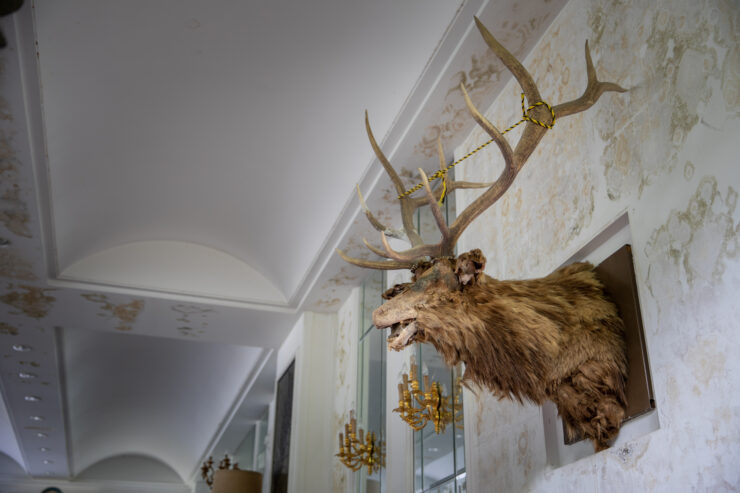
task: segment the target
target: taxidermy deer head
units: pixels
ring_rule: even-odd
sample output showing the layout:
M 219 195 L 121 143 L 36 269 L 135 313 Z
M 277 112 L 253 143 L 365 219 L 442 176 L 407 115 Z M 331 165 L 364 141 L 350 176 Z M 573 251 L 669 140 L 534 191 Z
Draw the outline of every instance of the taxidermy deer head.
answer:
M 405 235 L 381 224 L 368 209 L 358 191 L 364 211 L 373 226 L 380 231 L 383 250 L 364 242 L 371 251 L 386 259 L 378 261 L 351 258 L 338 249 L 339 256 L 352 264 L 373 269 L 411 269 L 412 282 L 397 285 L 383 294 L 387 302 L 373 312 L 373 323 L 380 329 L 391 328 L 388 344 L 390 349 L 399 350 L 415 342 L 431 343 L 450 366 L 466 363 L 465 381 L 486 388 L 499 397 L 531 401 L 538 404 L 549 398 L 556 404 L 570 436 L 581 434 L 592 441 L 596 450 L 606 449 L 618 433 L 626 408 L 624 388 L 627 371 L 622 321 L 614 304 L 605 297 L 602 284 L 596 277 L 589 263 L 568 265 L 541 279 L 514 281 L 500 281 L 483 274 L 486 259 L 478 249 L 454 257 L 455 244 L 466 227 L 505 193 L 548 129 L 529 120 L 514 150 L 503 134 L 478 111 L 461 84 L 462 92 L 472 117 L 491 137 L 503 155 L 506 168 L 492 185 L 450 181 L 446 189 L 488 187 L 448 228 L 438 204 L 442 191 L 440 186 L 433 191 L 423 170 L 419 169 L 425 191 L 425 197 L 413 198 L 404 193 L 404 185 L 375 140 L 366 117 L 366 128 L 371 145 L 398 192 Z M 625 92 L 619 85 L 598 81 L 586 42 L 587 86 L 583 96 L 549 109 L 544 103 L 532 109 L 531 118 L 547 123 L 589 109 L 605 91 Z M 531 105 L 542 100 L 533 78 L 517 59 L 504 48 L 476 18 L 475 22 L 488 45 L 517 80 Z M 429 205 L 441 233 L 441 242 L 425 245 L 414 226 L 413 213 L 421 205 Z M 393 251 L 386 236 L 406 237 L 412 248 L 401 252 Z M 441 168 L 445 167 L 442 145 L 438 143 Z

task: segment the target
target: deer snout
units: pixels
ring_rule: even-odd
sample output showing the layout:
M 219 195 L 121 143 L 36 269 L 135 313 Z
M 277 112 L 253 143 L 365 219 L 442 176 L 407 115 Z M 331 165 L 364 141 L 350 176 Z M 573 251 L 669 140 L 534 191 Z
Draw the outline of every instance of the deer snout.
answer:
M 418 314 L 415 308 L 415 304 L 413 300 L 409 300 L 403 295 L 388 301 L 375 310 L 372 315 L 373 323 L 377 328 L 381 329 L 392 326 L 399 323 L 410 320 L 415 320 Z

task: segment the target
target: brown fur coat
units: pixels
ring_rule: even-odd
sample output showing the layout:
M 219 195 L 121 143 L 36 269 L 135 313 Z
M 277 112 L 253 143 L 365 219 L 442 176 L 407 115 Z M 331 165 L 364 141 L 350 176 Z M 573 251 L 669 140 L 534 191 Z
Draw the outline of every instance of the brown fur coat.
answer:
M 547 398 L 555 402 L 570 436 L 580 434 L 592 440 L 597 450 L 606 448 L 617 434 L 625 412 L 624 384 L 627 370 L 622 322 L 613 303 L 605 298 L 601 282 L 596 278 L 591 264 L 577 263 L 559 269 L 545 278 L 519 281 L 499 281 L 481 273 L 486 260 L 478 249 L 454 259 L 438 259 L 417 269 L 412 283 L 398 285 L 385 294 L 391 300 L 374 312 L 376 327 L 393 326 L 389 341 L 391 348 L 398 349 L 414 341 L 431 343 L 450 366 L 462 362 L 466 363 L 465 381 L 487 389 L 499 397 L 531 401 L 540 405 Z

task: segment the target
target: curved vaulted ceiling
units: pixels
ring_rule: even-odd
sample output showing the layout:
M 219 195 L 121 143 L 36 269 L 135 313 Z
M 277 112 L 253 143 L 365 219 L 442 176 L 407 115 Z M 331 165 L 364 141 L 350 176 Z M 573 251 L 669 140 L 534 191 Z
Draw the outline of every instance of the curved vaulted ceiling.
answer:
M 67 380 L 67 400 L 71 447 L 75 472 L 83 471 L 104 458 L 129 454 L 148 455 L 158 458 L 176 471 L 183 480 L 193 473 L 193 467 L 201 458 L 203 444 L 208 443 L 239 393 L 246 375 L 253 371 L 262 349 L 241 346 L 174 340 L 152 337 L 144 339 L 128 335 L 76 329 L 66 329 L 63 338 L 64 369 Z
M 408 95 L 458 7 L 458 2 L 443 0 L 348 2 L 343 0 L 247 2 L 235 0 L 211 2 L 189 1 L 80 1 L 36 3 L 39 62 L 50 175 L 54 233 L 59 272 L 90 256 L 130 242 L 155 241 L 191 242 L 225 252 L 259 272 L 287 298 L 291 297 L 323 242 L 355 181 L 370 161 L 371 151 L 361 130 L 363 109 L 370 108 L 377 133 L 383 136 Z

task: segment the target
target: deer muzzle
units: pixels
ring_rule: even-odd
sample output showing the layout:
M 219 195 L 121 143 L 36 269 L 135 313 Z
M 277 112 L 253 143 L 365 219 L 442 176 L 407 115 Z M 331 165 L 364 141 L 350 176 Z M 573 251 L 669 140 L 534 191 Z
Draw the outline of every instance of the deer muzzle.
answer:
M 373 323 L 379 329 L 391 328 L 390 333 L 387 339 L 389 349 L 400 350 L 414 342 L 414 337 L 420 329 L 415 322 L 417 315 L 417 311 L 414 307 L 419 297 L 413 295 L 417 293 L 412 293 L 406 292 L 388 301 L 373 312 Z

